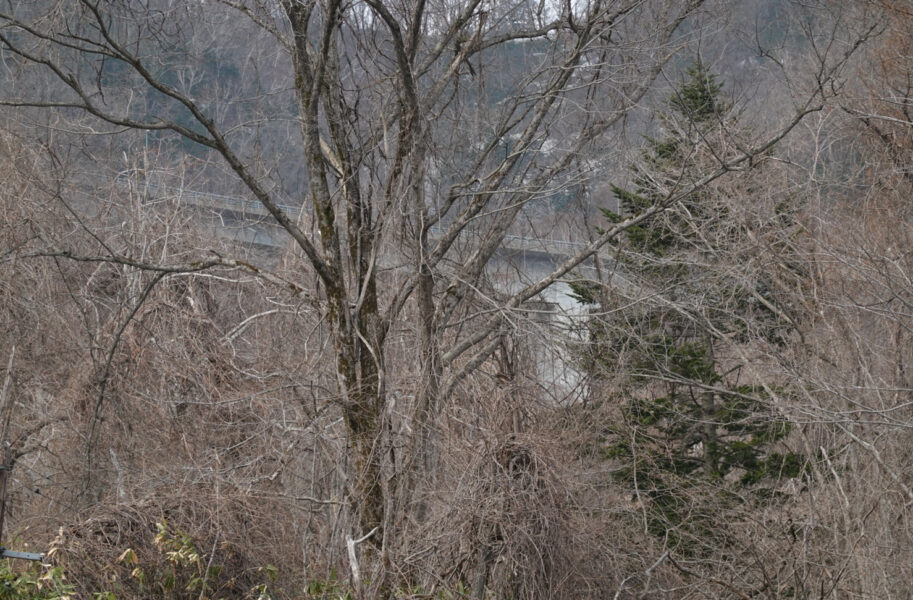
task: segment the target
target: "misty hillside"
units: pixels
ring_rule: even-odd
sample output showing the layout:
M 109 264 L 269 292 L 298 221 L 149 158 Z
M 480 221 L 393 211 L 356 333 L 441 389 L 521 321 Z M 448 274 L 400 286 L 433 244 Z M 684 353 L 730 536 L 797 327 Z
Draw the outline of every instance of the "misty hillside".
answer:
M 223 0 L 171 1 L 10 0 L 0 11 L 0 599 L 603 599 L 907 599 L 913 574 L 913 440 L 911 196 L 913 2 L 818 0 L 411 0 Z

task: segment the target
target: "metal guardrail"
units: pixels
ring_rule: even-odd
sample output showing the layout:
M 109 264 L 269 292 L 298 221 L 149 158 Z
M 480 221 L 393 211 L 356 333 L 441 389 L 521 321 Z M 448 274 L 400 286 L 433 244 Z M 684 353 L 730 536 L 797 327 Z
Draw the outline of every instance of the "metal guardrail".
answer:
M 7 558 L 34 561 L 43 561 L 46 555 L 39 553 L 24 552 L 8 550 L 5 548 L 0 548 L 0 558 Z
M 163 192 L 185 201 L 189 199 L 191 203 L 217 209 L 229 210 L 243 214 L 254 214 L 262 216 L 273 216 L 260 202 L 237 196 L 232 196 L 173 187 L 147 182 L 145 185 L 147 189 Z M 292 217 L 297 218 L 300 214 L 300 208 L 289 205 L 280 204 L 277 206 Z
M 514 251 L 546 254 L 554 258 L 568 257 L 585 248 L 588 244 L 584 242 L 580 242 L 550 238 L 529 238 L 512 234 L 506 234 L 502 240 L 502 247 Z M 443 227 L 431 227 L 431 234 L 440 236 L 445 232 Z
M 263 218 L 272 218 L 271 214 L 260 202 L 237 196 L 233 196 L 167 186 L 147 181 L 144 186 L 150 190 L 175 197 L 200 207 L 233 212 L 242 216 L 253 215 Z M 507 249 L 525 252 L 541 253 L 556 258 L 569 256 L 585 248 L 588 243 L 549 238 L 529 238 L 512 234 L 504 235 L 502 246 Z M 289 205 L 277 205 L 295 221 L 300 215 L 302 209 Z M 445 228 L 440 226 L 431 227 L 431 233 L 438 236 L 444 234 Z

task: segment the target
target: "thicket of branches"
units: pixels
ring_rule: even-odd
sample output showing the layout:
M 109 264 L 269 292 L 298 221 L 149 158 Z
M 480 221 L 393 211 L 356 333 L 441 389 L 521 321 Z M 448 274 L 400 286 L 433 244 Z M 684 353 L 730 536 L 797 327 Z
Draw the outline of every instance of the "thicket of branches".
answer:
M 741 2 L 657 0 L 558 2 L 264 0 L 187 2 L 5 1 L 0 5 L 0 415 L 7 473 L 2 545 L 50 552 L 46 579 L 10 578 L 9 588 L 38 597 L 313 598 L 889 598 L 907 595 L 913 562 L 910 326 L 911 52 L 912 6 L 903 0 L 764 2 L 745 20 Z M 544 272 L 511 246 L 519 236 L 553 254 Z

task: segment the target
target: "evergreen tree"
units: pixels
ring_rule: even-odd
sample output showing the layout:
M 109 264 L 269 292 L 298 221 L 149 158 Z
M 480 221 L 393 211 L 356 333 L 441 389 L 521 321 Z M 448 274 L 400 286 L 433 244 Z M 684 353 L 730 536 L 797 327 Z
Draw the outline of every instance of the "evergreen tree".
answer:
M 590 319 L 583 369 L 597 378 L 611 374 L 614 385 L 598 392 L 619 405 L 622 424 L 609 427 L 601 449 L 604 457 L 620 462 L 615 475 L 649 500 L 648 527 L 652 532 L 682 543 L 714 535 L 712 524 L 719 507 L 741 502 L 747 489 L 756 497 L 775 493 L 777 480 L 800 475 L 803 457 L 774 449 L 787 434 L 790 425 L 771 410 L 762 386 L 743 381 L 738 363 L 721 354 L 724 345 L 762 339 L 769 343 L 784 343 L 789 328 L 768 297 L 771 286 L 762 278 L 729 277 L 720 257 L 733 257 L 726 246 L 736 246 L 746 232 L 730 214 L 720 190 L 709 188 L 689 195 L 661 216 L 629 229 L 617 252 L 622 268 L 643 284 L 647 296 L 636 303 L 616 302 L 612 290 L 591 282 L 572 284 L 578 300 L 595 308 L 593 313 L 610 316 Z M 722 84 L 698 62 L 668 100 L 668 112 L 659 116 L 664 132 L 658 139 L 650 139 L 640 164 L 632 168 L 632 186 L 613 188 L 621 212 L 602 211 L 613 223 L 649 208 L 701 176 L 724 153 L 727 136 L 739 129 L 731 105 L 722 97 Z M 702 505 L 693 499 L 710 488 L 716 491 Z M 738 191 L 750 199 L 751 185 Z M 784 222 L 773 222 L 771 227 L 784 228 Z

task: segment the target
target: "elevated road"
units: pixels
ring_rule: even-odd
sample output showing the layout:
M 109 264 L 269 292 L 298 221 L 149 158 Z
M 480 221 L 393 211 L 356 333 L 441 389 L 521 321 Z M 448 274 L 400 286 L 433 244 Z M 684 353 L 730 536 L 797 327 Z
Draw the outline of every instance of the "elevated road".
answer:
M 283 247 L 288 241 L 275 219 L 261 203 L 246 198 L 151 184 L 147 184 L 147 190 L 158 199 L 168 199 L 209 213 L 225 224 L 224 236 L 242 242 L 271 247 Z M 512 256 L 519 259 L 545 261 L 558 265 L 584 248 L 586 243 L 550 238 L 531 238 L 507 234 L 502 241 L 502 256 Z M 300 207 L 279 204 L 280 208 L 296 223 L 300 218 L 301 212 Z M 606 252 L 602 251 L 598 254 L 605 264 L 614 264 L 614 259 Z M 438 238 L 443 232 L 443 228 L 436 227 L 431 230 L 432 239 Z M 592 259 L 587 264 L 592 265 Z
M 567 340 L 577 341 L 581 330 L 578 319 L 588 317 L 588 309 L 576 300 L 567 281 L 557 281 L 525 305 L 526 317 L 544 327 L 534 326 L 527 333 L 538 342 L 532 342 L 535 367 L 545 381 L 551 382 L 553 398 L 578 391 L 581 378 L 576 362 L 569 354 Z M 274 251 L 287 245 L 290 238 L 265 208 L 258 202 L 241 197 L 147 184 L 146 191 L 150 202 L 167 202 L 196 211 L 194 218 L 199 225 L 210 230 L 214 235 L 263 250 Z M 554 272 L 555 268 L 584 248 L 585 243 L 549 238 L 530 238 L 508 234 L 486 268 L 488 278 L 500 293 L 512 294 Z M 380 261 L 391 263 L 409 260 L 398 248 L 388 248 Z M 302 217 L 299 206 L 279 205 L 292 221 L 299 222 Z M 576 273 L 596 278 L 592 258 L 575 269 Z M 600 252 L 599 256 L 604 267 L 610 270 L 615 263 L 609 252 Z M 470 232 L 465 232 L 455 245 L 469 248 L 473 246 Z M 614 274 L 613 284 L 627 287 L 632 285 L 626 277 Z M 442 227 L 431 230 L 432 240 L 444 234 Z

